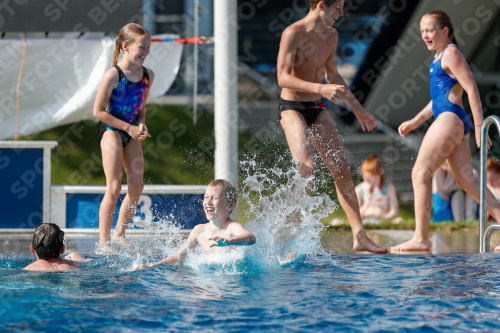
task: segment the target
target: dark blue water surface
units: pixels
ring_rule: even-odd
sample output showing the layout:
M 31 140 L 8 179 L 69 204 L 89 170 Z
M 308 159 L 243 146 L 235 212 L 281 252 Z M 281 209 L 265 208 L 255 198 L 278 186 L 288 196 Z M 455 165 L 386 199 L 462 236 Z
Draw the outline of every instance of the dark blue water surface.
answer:
M 306 258 L 286 267 L 265 267 L 249 262 L 228 265 L 206 265 L 195 269 L 184 266 L 168 267 L 164 265 L 141 271 L 131 271 L 132 259 L 116 258 L 98 258 L 84 265 L 80 271 L 48 273 L 22 271 L 22 267 L 33 261 L 25 256 L 11 257 L 4 255 L 0 261 L 0 296 L 1 330 L 16 332 L 67 332 L 72 331 L 109 332 L 187 331 L 244 332 L 250 331 L 303 332 L 317 331 L 332 332 L 448 332 L 496 331 L 500 325 L 500 273 L 500 254 L 463 254 L 459 255 L 338 255 Z

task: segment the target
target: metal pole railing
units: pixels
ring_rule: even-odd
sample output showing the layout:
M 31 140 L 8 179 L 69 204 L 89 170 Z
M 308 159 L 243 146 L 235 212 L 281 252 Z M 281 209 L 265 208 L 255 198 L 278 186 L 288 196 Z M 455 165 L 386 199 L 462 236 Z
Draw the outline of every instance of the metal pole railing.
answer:
M 479 201 L 480 212 L 479 216 L 480 224 L 479 236 L 480 238 L 479 242 L 480 246 L 480 253 L 489 252 L 489 237 L 492 231 L 488 233 L 488 241 L 486 242 L 484 241 L 486 234 L 486 219 L 487 215 L 486 208 L 487 175 L 486 165 L 488 148 L 488 133 L 490 126 L 495 123 L 500 133 L 500 118 L 497 116 L 488 116 L 484 121 L 481 128 L 481 136 L 480 159 L 480 203 Z M 488 245 L 488 248 L 485 246 Z
M 490 241 L 491 235 L 493 232 L 494 231 L 500 230 L 500 225 L 492 225 L 487 228 L 483 237 L 483 241 L 485 250 L 484 252 L 489 252 L 490 248 Z

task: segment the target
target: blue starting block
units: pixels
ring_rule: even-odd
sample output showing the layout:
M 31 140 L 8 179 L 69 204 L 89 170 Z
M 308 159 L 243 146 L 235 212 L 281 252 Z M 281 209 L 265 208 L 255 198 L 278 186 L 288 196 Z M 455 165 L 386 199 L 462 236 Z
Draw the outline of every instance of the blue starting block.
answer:
M 152 186 L 145 186 L 134 215 L 129 226 L 134 228 L 134 223 L 139 221 L 150 222 L 170 221 L 184 229 L 191 229 L 198 224 L 207 222 L 204 213 L 202 203 L 206 186 L 194 186 L 186 185 L 170 186 L 154 185 Z M 99 208 L 106 189 L 106 186 L 51 186 L 51 220 L 63 228 L 88 228 L 97 229 L 99 225 Z M 124 185 L 115 210 L 114 226 L 116 223 L 121 204 L 128 187 Z
M 50 205 L 51 149 L 57 145 L 57 141 L 0 141 L 0 228 L 35 228 L 40 224 L 49 220 L 50 216 Z

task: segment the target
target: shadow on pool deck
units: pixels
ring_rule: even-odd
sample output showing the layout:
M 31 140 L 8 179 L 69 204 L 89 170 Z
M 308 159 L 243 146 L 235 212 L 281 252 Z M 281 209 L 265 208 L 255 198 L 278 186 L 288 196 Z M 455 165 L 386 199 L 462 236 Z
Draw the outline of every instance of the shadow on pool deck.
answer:
M 442 231 L 430 232 L 430 240 L 432 244 L 430 253 L 434 254 L 443 253 L 475 253 L 479 252 L 479 232 L 456 230 L 454 231 Z M 321 242 L 324 249 L 330 252 L 340 254 L 350 254 L 359 253 L 352 250 L 352 235 L 350 231 L 341 231 L 328 229 L 322 232 Z M 373 230 L 367 232 L 368 236 L 374 241 L 381 246 L 388 247 L 397 245 L 410 239 L 413 236 L 414 230 Z M 500 233 L 493 233 L 491 240 L 492 247 L 500 244 Z
M 464 231 L 431 232 L 431 238 L 432 246 L 430 252 L 434 254 L 443 253 L 477 253 L 479 248 L 479 239 L 478 232 Z M 327 229 L 321 233 L 321 243 L 324 250 L 336 254 L 352 254 L 357 253 L 352 248 L 352 235 L 350 231 L 343 231 Z M 93 254 L 98 240 L 98 232 L 86 233 L 79 233 L 67 232 L 65 237 L 66 241 L 66 253 L 74 252 L 78 252 L 82 254 Z M 0 253 L 29 253 L 29 247 L 32 237 L 32 233 L 23 232 L 25 233 L 0 233 Z M 367 232 L 370 238 L 380 245 L 387 247 L 394 246 L 411 238 L 413 234 L 413 230 L 373 230 Z M 131 239 L 145 240 L 152 236 L 142 233 L 128 232 L 127 237 Z M 497 232 L 492 234 L 491 245 L 495 246 L 500 244 L 500 233 Z

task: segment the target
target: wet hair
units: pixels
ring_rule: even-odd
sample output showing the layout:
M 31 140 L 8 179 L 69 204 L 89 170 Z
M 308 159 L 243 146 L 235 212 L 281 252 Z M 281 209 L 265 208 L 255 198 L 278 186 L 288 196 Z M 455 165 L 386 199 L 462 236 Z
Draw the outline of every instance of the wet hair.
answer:
M 363 161 L 361 165 L 361 173 L 364 174 L 380 175 L 381 177 L 380 183 L 379 186 L 381 186 L 386 182 L 386 178 L 380 159 L 374 154 L 372 154 Z
M 487 159 L 487 171 L 489 172 L 493 172 L 500 175 L 500 162 L 495 159 L 496 158 L 491 157 Z
M 116 39 L 115 44 L 115 48 L 112 60 L 112 67 L 116 65 L 121 52 L 122 52 L 122 45 L 124 41 L 129 45 L 133 44 L 137 38 L 137 37 L 146 35 L 150 35 L 147 29 L 138 24 L 134 23 L 129 23 L 121 28 Z
M 428 16 L 432 18 L 437 22 L 440 29 L 448 28 L 449 32 L 448 36 L 450 40 L 451 40 L 453 44 L 458 45 L 457 41 L 454 35 L 454 30 L 451 21 L 450 17 L 445 12 L 440 10 L 435 10 L 437 11 L 432 11 L 427 13 L 422 17 L 424 17 Z
M 48 259 L 59 258 L 60 256 L 61 247 L 64 245 L 64 233 L 59 227 L 59 226 L 53 223 L 44 223 L 37 227 L 33 235 L 32 244 L 39 259 Z
M 335 4 L 338 0 L 309 0 L 310 8 L 310 10 L 315 10 L 319 2 L 323 1 L 325 5 L 327 8 L 330 7 Z
M 225 193 L 226 197 L 230 203 L 236 202 L 237 200 L 237 190 L 235 186 L 230 182 L 226 180 L 222 179 L 216 179 L 209 184 L 208 187 L 214 187 L 221 190 Z

